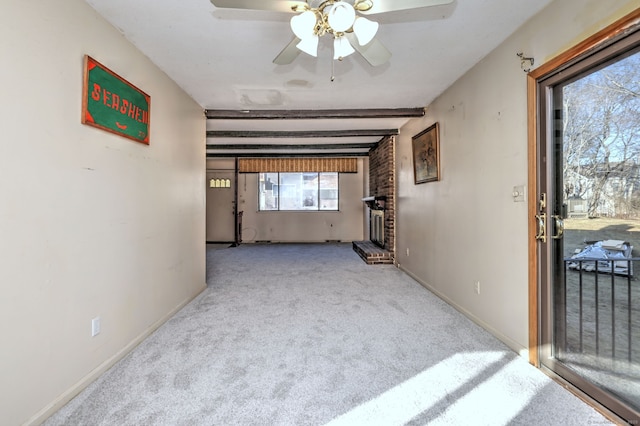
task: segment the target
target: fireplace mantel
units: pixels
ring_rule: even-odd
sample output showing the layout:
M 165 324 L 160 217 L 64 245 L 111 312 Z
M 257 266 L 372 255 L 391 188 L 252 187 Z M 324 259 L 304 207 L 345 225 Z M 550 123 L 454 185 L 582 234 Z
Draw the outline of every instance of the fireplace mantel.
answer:
M 370 196 L 368 197 L 362 198 L 362 201 L 366 203 L 368 207 L 372 210 L 384 210 L 387 198 L 386 196 Z

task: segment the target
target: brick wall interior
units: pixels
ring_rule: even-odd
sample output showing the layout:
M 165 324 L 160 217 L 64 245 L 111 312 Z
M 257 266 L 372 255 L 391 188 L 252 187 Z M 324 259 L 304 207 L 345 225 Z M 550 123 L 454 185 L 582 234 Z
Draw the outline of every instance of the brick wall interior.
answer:
M 369 159 L 370 166 L 369 171 L 369 176 L 370 196 L 386 196 L 385 217 L 384 225 L 385 231 L 385 249 L 389 251 L 393 254 L 395 246 L 395 137 L 388 137 L 378 144 L 378 146 L 370 152 Z

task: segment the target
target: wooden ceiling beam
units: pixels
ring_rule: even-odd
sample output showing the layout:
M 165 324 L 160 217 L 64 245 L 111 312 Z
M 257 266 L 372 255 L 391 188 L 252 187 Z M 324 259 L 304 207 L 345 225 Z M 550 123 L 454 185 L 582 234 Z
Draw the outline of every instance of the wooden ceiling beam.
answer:
M 205 109 L 205 115 L 207 119 L 243 119 L 245 120 L 258 119 L 268 120 L 273 119 L 352 119 L 421 117 L 425 115 L 425 108 L 397 108 L 395 109 L 348 109 L 326 110 L 237 110 L 215 109 Z
M 321 130 L 299 131 L 255 131 L 233 130 L 207 131 L 206 134 L 207 138 L 330 138 L 353 137 L 380 137 L 394 135 L 399 135 L 399 129 L 363 129 L 361 130 Z
M 324 150 L 347 149 L 365 149 L 369 150 L 377 145 L 377 142 L 373 143 L 357 143 L 335 144 L 289 144 L 285 145 L 269 144 L 222 144 L 218 145 L 214 144 L 207 144 L 206 149 L 225 150 L 304 150 Z
M 324 158 L 331 157 L 368 157 L 370 153 L 356 152 L 347 152 L 337 153 L 328 151 L 330 152 L 316 153 L 239 153 L 235 152 L 219 153 L 207 153 L 206 158 L 289 158 L 300 157 L 311 158 L 320 157 Z

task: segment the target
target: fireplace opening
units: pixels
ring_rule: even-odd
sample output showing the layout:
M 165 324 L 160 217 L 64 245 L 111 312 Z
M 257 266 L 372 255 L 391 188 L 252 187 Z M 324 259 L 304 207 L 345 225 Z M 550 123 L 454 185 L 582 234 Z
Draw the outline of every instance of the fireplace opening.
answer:
M 384 248 L 385 240 L 385 212 L 386 196 L 364 197 L 362 201 L 366 203 L 370 210 L 370 241 L 382 248 Z
M 385 240 L 384 219 L 384 210 L 371 210 L 370 217 L 370 240 L 374 243 L 384 249 Z

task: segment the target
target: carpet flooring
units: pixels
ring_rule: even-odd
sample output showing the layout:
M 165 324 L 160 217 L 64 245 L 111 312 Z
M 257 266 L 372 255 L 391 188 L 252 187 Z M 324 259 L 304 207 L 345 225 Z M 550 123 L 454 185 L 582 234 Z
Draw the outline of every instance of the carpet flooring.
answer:
M 48 425 L 381 425 L 598 425 L 611 423 L 489 334 L 392 265 L 367 266 L 347 244 L 249 244 L 227 248 L 208 247 L 207 254 L 208 288 L 124 358 L 44 423 Z

